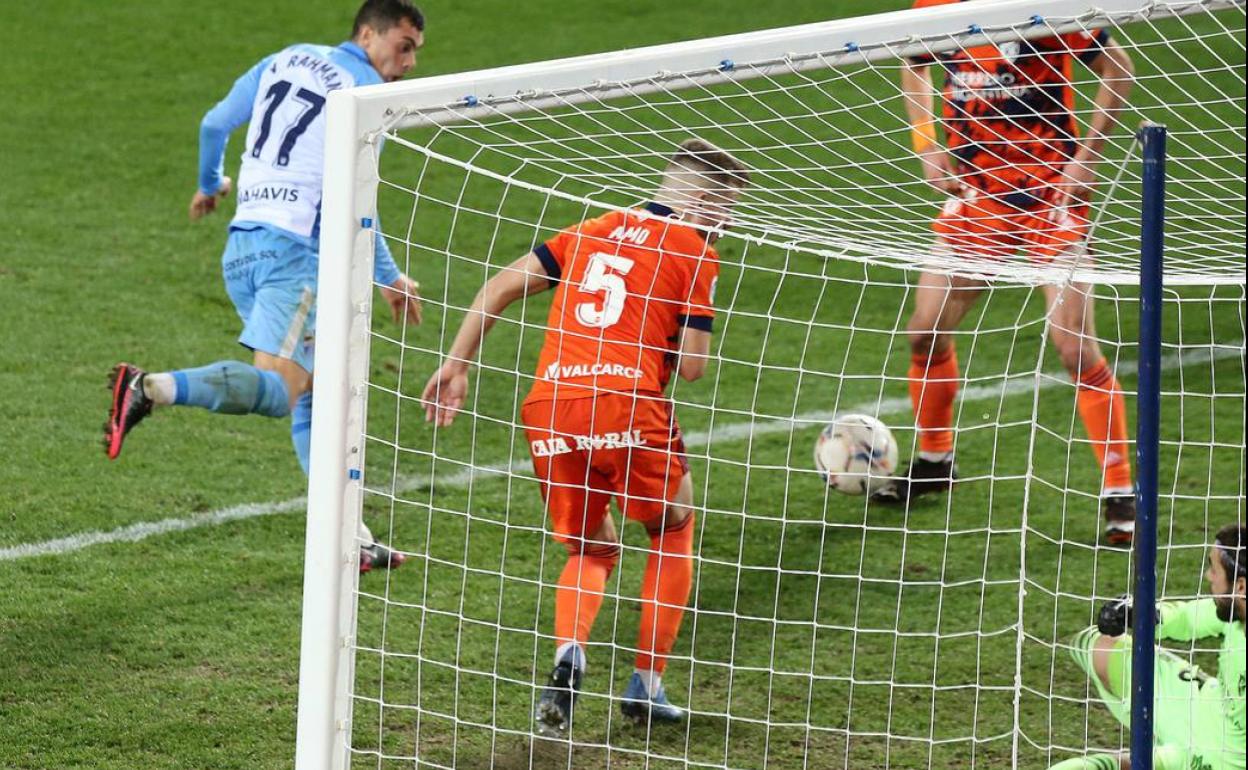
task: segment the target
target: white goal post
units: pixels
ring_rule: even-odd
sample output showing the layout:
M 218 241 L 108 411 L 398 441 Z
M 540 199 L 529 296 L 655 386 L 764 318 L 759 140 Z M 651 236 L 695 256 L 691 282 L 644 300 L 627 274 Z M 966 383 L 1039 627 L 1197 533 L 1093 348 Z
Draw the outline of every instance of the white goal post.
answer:
M 333 92 L 329 100 L 323 204 L 322 208 L 316 345 L 315 398 L 308 507 L 299 687 L 296 767 L 300 770 L 344 770 L 353 766 L 352 735 L 356 704 L 356 660 L 360 650 L 357 613 L 362 588 L 358 568 L 358 524 L 371 488 L 365 475 L 370 396 L 374 394 L 373 265 L 373 229 L 378 220 L 379 187 L 383 186 L 382 161 L 392 153 L 411 152 L 424 164 L 434 163 L 458 170 L 468 188 L 470 175 L 485 178 L 509 190 L 527 191 L 589 211 L 620 208 L 619 197 L 598 197 L 586 186 L 572 189 L 562 186 L 569 173 L 554 166 L 549 176 L 557 181 L 545 188 L 542 181 L 474 165 L 472 152 L 456 157 L 427 142 L 403 140 L 403 132 L 461 125 L 484 125 L 503 116 L 517 116 L 572 109 L 581 104 L 595 109 L 616 99 L 634 100 L 687 90 L 701 94 L 740 83 L 763 82 L 849 66 L 859 67 L 1005 40 L 1017 40 L 1145 22 L 1150 24 L 1197 13 L 1212 19 L 1217 12 L 1230 12 L 1233 25 L 1217 34 L 1243 37 L 1243 2 L 1239 0 L 1098 0 L 998 0 L 991 2 L 970 2 L 771 30 L 459 74 L 425 78 L 399 83 Z M 1181 330 L 1167 350 L 1168 359 L 1213 369 L 1221 358 L 1243 358 L 1243 186 L 1230 178 L 1243 170 L 1244 118 L 1229 126 L 1221 112 L 1211 118 L 1217 130 L 1232 138 L 1210 150 L 1211 166 L 1227 171 L 1191 188 L 1212 197 L 1193 206 L 1208 213 L 1210 222 L 1196 214 L 1177 225 L 1179 233 L 1191 233 L 1196 242 L 1190 255 L 1181 253 L 1167 276 L 1168 298 L 1180 316 L 1204 314 L 1207 333 L 1189 349 L 1183 348 Z M 862 266 L 857 301 L 864 302 L 871 278 L 861 277 L 878 268 L 906 276 L 925 264 L 954 269 L 954 263 L 932 263 L 918 226 L 905 232 L 888 217 L 881 220 L 880 235 L 867 246 L 854 240 L 858 232 L 837 229 L 834 221 L 825 232 L 817 232 L 821 214 L 794 214 L 793 224 L 786 224 L 776 203 L 771 220 L 746 207 L 743 226 L 734 235 L 748 249 L 773 249 Z M 1113 217 L 1126 218 L 1121 211 L 1097 221 L 1113 251 L 1095 265 L 1012 265 L 1001 269 L 985 263 L 967 269 L 967 275 L 1003 280 L 1015 287 L 1033 287 L 1045 282 L 1086 281 L 1109 292 L 1112 303 L 1133 301 L 1134 267 L 1130 241 L 1136 234 Z M 1025 573 L 1006 587 L 1017 599 L 1017 621 L 983 634 L 1004 635 L 1018 648 L 1018 665 L 1022 665 L 1024 645 L 1036 640 L 1057 669 L 1063 665 L 1056 652 L 1062 641 L 1023 627 L 1023 604 L 1028 590 L 1052 591 L 1054 606 L 1070 591 L 1060 581 L 1051 586 L 1029 581 Z M 1013 760 L 1019 766 L 1020 743 L 1057 757 L 1061 750 L 1086 748 L 1095 742 L 1072 746 L 1054 738 L 1038 742 L 1019 728 L 1022 712 L 1030 707 L 1047 708 L 1027 701 L 1032 685 L 1015 672 L 1007 684 L 972 682 L 976 688 L 1001 691 L 1013 702 L 1014 714 Z M 433 355 L 445 347 L 455 328 L 436 327 L 387 331 L 386 346 L 398 351 L 398 369 L 404 369 L 403 351 L 414 350 Z M 1035 388 L 1033 415 L 1041 410 L 1040 383 L 1050 374 L 1043 355 L 1028 349 L 1018 355 L 1033 357 L 1020 366 L 1007 361 L 999 374 L 1001 394 L 1019 385 Z M 418 279 L 423 250 L 413 247 L 412 228 L 419 228 L 414 203 L 410 222 L 382 217 L 381 230 L 396 245 L 395 254 L 403 268 L 402 250 L 407 246 L 408 272 Z M 1118 164 L 1106 160 L 1099 172 L 1105 186 L 1098 188 L 1107 198 L 1120 189 L 1125 192 L 1113 199 L 1126 211 L 1136 205 L 1139 197 L 1125 188 L 1139 173 L 1129 170 L 1131 150 L 1123 150 L 1125 157 Z M 1077 484 L 1063 480 L 1060 470 L 1047 477 L 1044 470 L 1032 472 L 1030 463 L 1022 481 L 1031 501 L 1033 484 L 1041 496 L 1050 491 L 1061 499 L 1087 497 L 1085 492 L 1071 492 Z M 1064 447 L 1086 444 L 1077 426 L 1065 425 L 1059 428 L 1024 426 L 1034 452 L 1050 442 Z M 1197 392 L 1211 411 L 1227 399 L 1244 404 L 1243 377 Z M 1176 449 L 1198 445 L 1213 452 L 1239 452 L 1242 480 L 1243 422 L 1238 427 L 1238 444 L 1218 433 L 1201 440 L 1180 439 Z M 908 152 L 903 114 L 889 130 L 899 136 L 894 157 L 881 161 L 909 165 L 909 177 L 918 175 L 918 164 Z M 902 382 L 904 370 L 885 375 L 882 355 L 875 365 L 882 398 L 899 396 L 893 386 Z M 463 307 L 442 296 L 426 282 L 427 306 L 442 309 L 447 323 Z M 411 381 L 393 395 L 396 401 L 410 406 L 429 370 L 410 371 Z M 1211 480 L 1204 496 L 1217 500 L 1221 494 L 1243 518 L 1243 485 L 1227 494 Z M 1024 511 L 1022 525 L 1009 525 L 1000 531 L 1019 540 L 1033 536 L 1049 545 L 1049 533 L 1029 529 Z M 1218 314 L 1238 315 L 1239 339 L 1215 335 Z M 904 537 L 925 537 L 934 533 L 926 524 L 879 525 Z M 1238 61 L 1228 63 L 1237 68 L 1241 93 L 1210 96 L 1243 109 L 1242 41 Z M 532 487 L 514 493 L 537 498 L 536 487 L 508 455 L 505 473 Z M 942 738 L 933 716 L 928 738 L 929 768 L 934 768 L 931 752 L 944 743 L 957 744 L 961 738 Z M 779 414 L 791 436 L 795 426 L 814 418 L 798 414 L 796 396 L 791 408 Z M 478 284 L 485 267 L 495 269 L 504 255 L 491 255 L 466 270 Z M 462 468 L 467 474 L 501 474 L 495 465 L 470 458 Z M 389 607 L 389 578 L 373 574 L 362 580 L 376 580 L 376 587 L 365 589 L 381 595 L 380 603 Z M 952 518 L 941 529 L 946 551 L 964 533 Z M 897 318 L 892 329 L 869 329 L 884 339 L 904 340 L 904 318 Z M 421 760 L 419 746 L 410 757 L 403 750 L 394 756 L 408 757 L 409 766 L 447 766 L 448 760 Z M 399 766 L 382 763 L 394 758 L 380 749 L 387 741 L 379 737 L 368 767 Z M 774 419 L 777 410 L 759 408 L 733 414 L 754 424 L 763 416 Z M 835 135 L 830 127 L 826 142 L 849 141 L 860 127 L 848 126 Z M 395 711 L 417 717 L 425 711 L 418 701 L 401 703 Z M 517 350 L 510 365 L 516 378 L 531 375 Z M 423 200 L 425 189 L 390 182 L 390 188 Z M 1183 500 L 1201 495 L 1184 492 L 1176 478 L 1168 488 L 1172 499 Z M 806 456 L 796 453 L 785 473 L 806 472 Z M 737 767 L 728 758 L 690 762 L 691 766 Z M 391 503 L 402 497 L 393 478 L 373 488 L 387 489 Z M 1067 542 L 1064 536 L 1052 542 L 1059 556 L 1082 547 Z M 820 275 L 779 267 L 773 272 L 817 281 Z M 475 151 L 491 151 L 508 136 L 501 130 Z M 906 278 L 894 278 L 880 285 L 904 296 Z M 1107 342 L 1129 346 L 1120 329 L 1104 333 Z M 1013 472 L 984 476 L 987 484 L 1016 480 Z M 586 122 L 607 131 L 611 120 L 592 113 Z M 1013 418 L 996 416 L 991 420 L 995 430 L 1014 426 Z M 551 222 L 526 222 L 526 226 L 549 235 Z M 400 441 L 397 416 L 393 450 L 398 458 L 405 450 Z M 991 520 L 983 529 L 986 544 L 999 533 Z M 820 178 L 817 169 L 803 168 L 798 176 L 808 181 Z M 540 329 L 526 334 L 527 347 L 536 347 Z M 1194 595 L 1195 577 L 1175 589 Z M 505 203 L 502 199 L 491 214 L 504 221 Z M 1194 33 L 1183 44 L 1201 48 L 1200 34 Z M 738 463 L 747 475 L 753 466 L 748 454 Z M 895 417 L 892 426 L 910 422 L 907 405 L 904 417 Z M 1206 529 L 1220 523 L 1216 513 L 1209 513 Z M 1147 55 L 1152 40 L 1133 49 Z M 719 310 L 732 315 L 731 298 Z M 1213 54 L 1214 64 L 1197 66 L 1220 67 L 1220 54 Z M 523 156 L 516 161 L 521 169 L 531 167 Z M 1029 326 L 1021 319 L 1009 334 Z M 367 648 L 384 662 L 387 653 Z M 859 563 L 857 577 L 862 580 L 867 569 Z M 467 505 L 455 514 L 472 517 Z M 938 649 L 943 639 L 938 628 L 934 641 Z M 498 727 L 494 730 L 514 735 L 515 729 Z M 934 588 L 946 590 L 942 575 Z M 636 591 L 631 585 L 624 585 L 620 593 Z M 917 201 L 909 215 L 919 217 Z M 498 567 L 499 579 L 505 579 L 505 567 Z M 984 325 L 984 334 L 1001 330 Z M 757 367 L 767 368 L 760 352 Z M 770 716 L 757 718 L 771 727 Z M 744 567 L 735 565 L 739 581 Z M 971 760 L 967 766 L 989 767 Z M 392 235 L 407 228 L 407 237 Z M 1053 721 L 1053 705 L 1049 703 L 1049 719 Z M 984 380 L 980 387 L 997 386 Z M 1061 698 L 1043 694 L 1051 702 Z M 860 371 L 851 376 L 866 380 Z M 625 750 L 646 753 L 648 748 Z M 1069 451 L 1087 453 L 1085 447 Z M 763 169 L 764 180 L 772 169 Z M 594 133 L 588 143 L 599 141 Z M 745 318 L 755 311 L 744 309 Z M 403 549 L 403 542 L 390 543 Z M 410 607 L 395 600 L 395 606 Z

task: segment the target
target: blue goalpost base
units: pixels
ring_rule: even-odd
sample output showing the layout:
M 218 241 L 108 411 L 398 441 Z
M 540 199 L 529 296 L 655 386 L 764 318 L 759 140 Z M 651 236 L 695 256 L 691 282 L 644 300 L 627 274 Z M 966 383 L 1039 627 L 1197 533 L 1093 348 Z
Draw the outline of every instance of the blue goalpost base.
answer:
M 1157 524 L 1160 402 L 1160 360 L 1161 354 L 1166 127 L 1147 123 L 1139 132 L 1143 161 L 1142 184 L 1138 378 L 1136 455 L 1138 472 L 1136 498 L 1137 516 L 1134 543 L 1135 578 L 1133 601 L 1136 608 L 1153 608 L 1156 603 Z M 1155 613 L 1151 611 L 1136 611 L 1133 620 L 1131 770 L 1153 770 Z

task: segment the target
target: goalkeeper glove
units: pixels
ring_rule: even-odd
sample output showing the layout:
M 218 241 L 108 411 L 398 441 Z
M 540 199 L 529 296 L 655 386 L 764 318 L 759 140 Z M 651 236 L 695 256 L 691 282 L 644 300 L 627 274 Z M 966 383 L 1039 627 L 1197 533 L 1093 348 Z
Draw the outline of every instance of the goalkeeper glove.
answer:
M 1134 610 L 1132 596 L 1124 594 L 1102 606 L 1097 619 L 1097 629 L 1106 636 L 1116 637 L 1124 635 L 1129 628 L 1133 626 Z M 1154 609 L 1154 616 L 1156 624 L 1160 622 L 1160 614 Z

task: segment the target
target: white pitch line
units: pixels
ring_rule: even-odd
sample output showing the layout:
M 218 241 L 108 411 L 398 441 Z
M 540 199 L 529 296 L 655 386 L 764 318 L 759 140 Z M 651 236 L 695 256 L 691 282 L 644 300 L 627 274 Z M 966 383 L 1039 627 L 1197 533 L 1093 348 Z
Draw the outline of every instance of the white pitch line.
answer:
M 21 544 L 0 550 L 0 562 L 42 555 L 57 555 L 80 550 L 93 545 L 123 542 L 136 542 L 156 535 L 193 529 L 235 521 L 301 510 L 306 504 L 306 498 L 301 497 L 276 503 L 247 503 L 180 519 L 165 519 L 153 522 L 142 522 L 106 532 L 90 531 L 62 538 L 37 543 Z
M 243 520 L 304 510 L 305 496 L 278 502 L 244 504 L 183 518 L 170 518 L 152 522 L 143 522 L 109 531 L 90 531 L 43 542 L 22 544 L 0 549 L 0 562 L 39 556 L 71 553 L 94 545 L 140 541 L 153 536 Z M 695 448 L 808 428 L 829 421 L 834 412 L 814 411 L 793 417 L 753 422 L 731 423 L 715 427 L 711 432 L 695 432 L 684 435 L 687 448 Z M 959 402 L 989 400 L 1046 389 L 1068 383 L 1065 371 L 1033 377 L 1023 375 L 1006 378 L 995 383 L 970 386 L 960 390 Z M 531 465 L 525 461 L 471 467 L 437 477 L 437 484 L 448 487 L 465 487 L 476 477 L 490 478 L 531 471 Z M 1245 348 L 1241 342 L 1234 345 L 1220 345 L 1163 356 L 1162 365 L 1166 369 L 1244 356 Z M 861 412 L 882 417 L 910 413 L 909 398 L 891 398 L 838 410 L 842 413 Z M 395 491 L 402 492 L 429 487 L 429 477 L 418 477 L 398 483 Z M 1134 370 L 1135 362 L 1119 361 L 1120 370 Z

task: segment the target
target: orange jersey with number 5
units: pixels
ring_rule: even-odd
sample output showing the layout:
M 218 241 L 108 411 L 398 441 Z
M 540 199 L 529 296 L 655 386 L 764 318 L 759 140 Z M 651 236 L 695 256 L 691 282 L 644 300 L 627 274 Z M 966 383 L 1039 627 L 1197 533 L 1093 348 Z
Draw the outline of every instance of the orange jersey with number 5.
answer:
M 942 91 L 942 116 L 949 150 L 962 180 L 982 192 L 1023 208 L 1040 203 L 1031 193 L 1055 181 L 1075 153 L 1078 130 L 1074 114 L 1075 94 L 1072 79 L 1076 59 L 1088 65 L 1101 55 L 1109 34 L 1103 30 L 1091 33 L 1082 32 L 967 48 L 912 60 L 918 64 L 940 64 L 946 72 Z M 917 0 L 915 8 L 957 2 L 961 0 Z
M 672 210 L 652 202 L 642 209 L 609 213 L 566 229 L 534 250 L 556 288 L 534 383 L 525 403 L 593 397 L 600 392 L 661 394 L 669 381 L 682 326 L 710 332 L 714 315 L 713 296 L 718 273 L 718 257 L 701 232 L 672 218 Z

